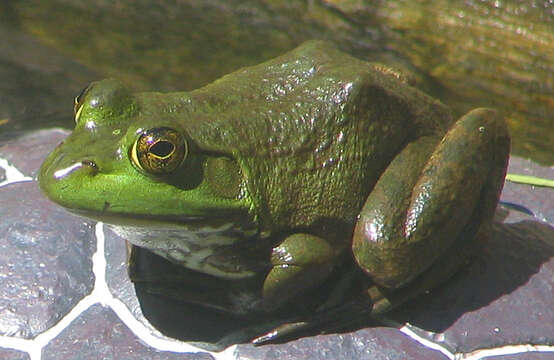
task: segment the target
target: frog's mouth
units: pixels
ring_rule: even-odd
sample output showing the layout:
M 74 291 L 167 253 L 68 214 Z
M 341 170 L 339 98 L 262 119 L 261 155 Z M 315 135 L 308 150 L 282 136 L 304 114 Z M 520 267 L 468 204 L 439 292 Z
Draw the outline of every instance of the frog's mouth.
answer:
M 185 215 L 181 216 L 177 215 L 157 215 L 135 214 L 107 211 L 109 208 L 109 203 L 106 202 L 103 210 L 99 212 L 75 208 L 68 209 L 70 212 L 82 217 L 89 218 L 109 224 L 120 225 L 127 225 L 142 226 L 146 227 L 158 224 L 160 225 L 165 224 L 174 224 L 175 226 L 179 226 L 179 224 L 204 223 L 209 222 L 209 218 L 202 216 L 193 216 Z
M 204 215 L 189 215 L 169 214 L 165 215 L 153 214 L 139 214 L 116 211 L 111 207 L 110 203 L 106 201 L 101 211 L 92 211 L 88 209 L 74 208 L 65 208 L 70 212 L 82 217 L 89 218 L 109 224 L 113 225 L 143 227 L 151 227 L 186 228 L 192 230 L 198 227 L 219 227 L 223 224 L 227 224 L 231 223 L 242 229 L 246 236 L 250 236 L 254 235 L 258 232 L 258 228 L 252 216 L 245 211 L 239 211 L 235 209 L 227 211 L 219 211 L 208 216 Z

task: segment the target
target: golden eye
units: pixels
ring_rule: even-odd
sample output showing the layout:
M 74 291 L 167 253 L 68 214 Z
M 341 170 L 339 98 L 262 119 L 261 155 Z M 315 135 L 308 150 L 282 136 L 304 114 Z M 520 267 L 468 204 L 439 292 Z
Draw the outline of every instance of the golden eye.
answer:
M 171 173 L 178 168 L 186 157 L 188 150 L 186 141 L 183 135 L 173 129 L 165 127 L 156 128 L 150 129 L 141 134 L 135 142 L 131 151 L 131 157 L 135 165 L 141 169 L 153 175 L 163 175 Z
M 87 92 L 90 87 L 90 85 L 89 85 L 84 88 L 83 88 L 78 96 L 74 98 L 74 104 L 73 108 L 74 114 L 74 118 L 76 123 L 78 122 L 81 112 L 83 104 L 83 100 Z

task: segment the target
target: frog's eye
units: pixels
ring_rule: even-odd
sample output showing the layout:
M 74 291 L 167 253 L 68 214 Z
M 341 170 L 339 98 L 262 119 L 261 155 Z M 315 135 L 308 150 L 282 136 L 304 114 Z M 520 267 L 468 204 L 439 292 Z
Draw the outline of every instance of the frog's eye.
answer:
M 73 105 L 74 117 L 76 123 L 77 123 L 79 119 L 83 105 L 83 102 L 84 98 L 90 87 L 90 85 L 87 86 L 83 88 L 78 96 L 74 98 L 74 107 Z
M 173 129 L 165 127 L 156 128 L 150 129 L 141 134 L 135 142 L 131 151 L 131 157 L 135 165 L 146 172 L 155 175 L 163 175 L 171 173 L 179 167 L 187 155 L 188 149 L 186 141 L 182 134 Z

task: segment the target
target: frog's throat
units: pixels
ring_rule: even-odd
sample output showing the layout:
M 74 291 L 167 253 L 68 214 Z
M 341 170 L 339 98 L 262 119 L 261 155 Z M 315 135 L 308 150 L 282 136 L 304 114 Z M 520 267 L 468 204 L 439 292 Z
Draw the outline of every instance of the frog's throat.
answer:
M 195 223 L 194 227 L 189 227 L 185 224 L 161 224 L 157 226 L 108 225 L 114 232 L 134 245 L 145 248 L 162 257 L 172 262 L 192 270 L 222 278 L 231 279 L 240 279 L 255 276 L 258 270 L 249 265 L 248 261 L 241 261 L 242 255 L 240 250 L 245 242 L 256 241 L 257 230 L 251 229 L 245 229 L 232 223 L 223 223 L 216 226 L 205 224 L 201 226 Z

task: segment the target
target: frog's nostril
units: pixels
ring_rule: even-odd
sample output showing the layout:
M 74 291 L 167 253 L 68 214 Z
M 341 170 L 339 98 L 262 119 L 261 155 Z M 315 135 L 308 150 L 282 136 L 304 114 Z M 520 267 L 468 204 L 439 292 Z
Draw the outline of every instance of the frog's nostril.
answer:
M 82 160 L 81 162 L 82 166 L 91 168 L 92 169 L 98 170 L 97 166 L 95 162 L 90 160 Z
M 97 164 L 94 161 L 90 160 L 83 160 L 80 162 L 82 170 L 83 171 L 87 172 L 88 175 L 96 175 L 99 171 Z

